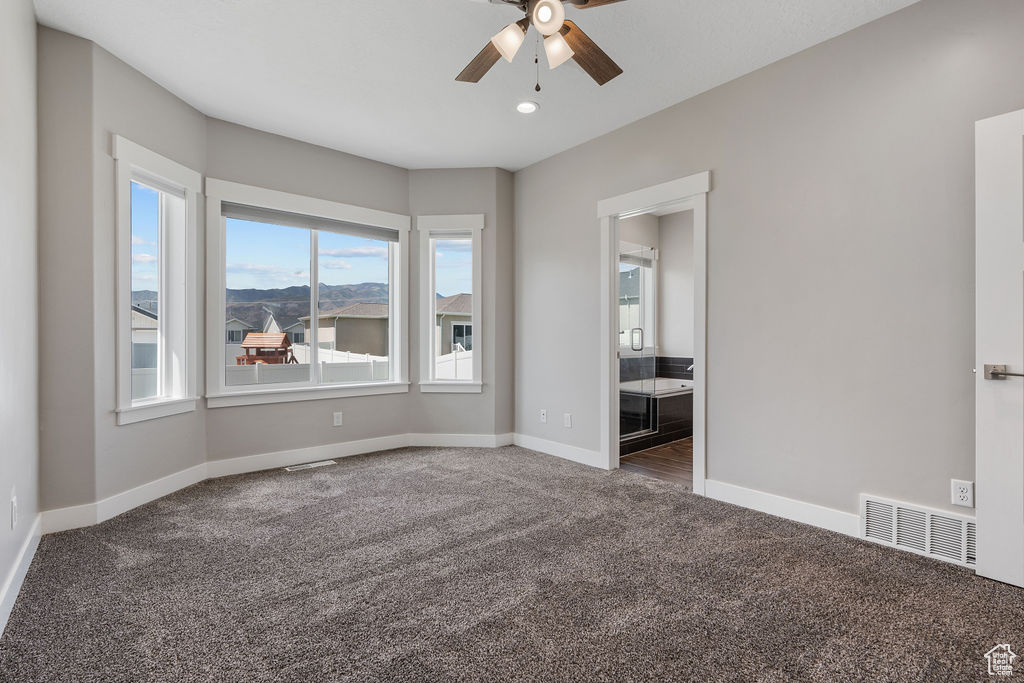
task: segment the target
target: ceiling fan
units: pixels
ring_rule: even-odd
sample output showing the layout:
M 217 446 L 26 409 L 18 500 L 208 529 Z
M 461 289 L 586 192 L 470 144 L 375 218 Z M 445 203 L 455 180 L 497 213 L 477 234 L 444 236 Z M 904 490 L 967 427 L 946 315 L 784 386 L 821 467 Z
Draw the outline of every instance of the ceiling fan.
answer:
M 622 69 L 573 22 L 565 18 L 564 2 L 572 5 L 578 9 L 588 9 L 623 1 L 619 0 L 488 0 L 493 4 L 517 6 L 527 14 L 523 19 L 507 26 L 492 39 L 457 77 L 456 81 L 478 83 L 502 56 L 511 63 L 522 44 L 531 23 L 544 37 L 544 46 L 550 69 L 554 69 L 571 58 L 575 60 L 599 85 L 603 85 L 623 73 Z

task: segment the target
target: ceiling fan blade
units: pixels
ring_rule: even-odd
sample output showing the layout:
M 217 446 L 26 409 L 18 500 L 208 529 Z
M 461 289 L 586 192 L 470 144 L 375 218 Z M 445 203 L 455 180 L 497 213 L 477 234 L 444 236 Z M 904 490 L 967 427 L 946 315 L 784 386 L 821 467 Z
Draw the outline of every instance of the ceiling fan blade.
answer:
M 623 1 L 625 0 L 569 0 L 570 3 L 574 5 L 578 9 L 588 9 Z
M 456 80 L 461 82 L 474 83 L 479 82 L 501 57 L 501 52 L 489 41 L 477 55 L 457 77 Z
M 623 70 L 572 21 L 566 20 L 561 30 L 562 35 L 574 52 L 573 58 L 599 85 L 603 85 L 623 73 Z

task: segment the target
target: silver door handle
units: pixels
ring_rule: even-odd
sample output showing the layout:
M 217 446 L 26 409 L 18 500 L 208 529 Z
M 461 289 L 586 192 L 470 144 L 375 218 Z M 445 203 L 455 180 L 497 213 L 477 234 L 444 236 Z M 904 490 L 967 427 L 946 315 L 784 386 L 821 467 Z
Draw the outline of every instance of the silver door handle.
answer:
M 1008 367 L 1004 364 L 984 364 L 984 378 L 988 380 L 997 380 L 1009 377 L 1024 377 L 1024 373 L 1009 372 L 1005 369 Z
M 636 351 L 642 351 L 644 347 L 644 339 L 643 341 L 644 333 L 643 328 L 633 328 L 631 331 L 631 350 Z

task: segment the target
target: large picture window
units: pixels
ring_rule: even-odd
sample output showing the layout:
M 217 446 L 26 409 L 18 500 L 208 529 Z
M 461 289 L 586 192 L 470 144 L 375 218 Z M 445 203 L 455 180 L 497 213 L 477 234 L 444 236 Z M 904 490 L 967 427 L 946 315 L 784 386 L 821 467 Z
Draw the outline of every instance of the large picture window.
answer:
M 266 399 L 271 401 L 323 397 L 324 390 L 340 390 L 342 395 L 407 390 L 400 333 L 402 243 L 407 239 L 408 218 L 211 179 L 207 184 L 209 224 L 222 226 L 207 248 L 217 252 L 216 275 L 222 284 L 211 307 L 218 313 L 210 323 L 226 330 L 225 343 L 216 351 L 217 371 L 207 377 L 212 406 L 257 402 L 275 391 L 284 395 Z
M 475 339 L 474 331 L 480 328 L 481 304 L 480 283 L 481 279 L 480 254 L 484 216 L 480 215 L 460 216 L 420 216 L 418 222 L 421 238 L 422 333 L 421 338 L 421 391 L 434 392 L 450 391 L 463 392 L 480 390 L 482 365 L 479 339 Z
M 116 135 L 113 142 L 117 173 L 118 285 L 118 338 L 117 412 L 119 425 L 185 412 L 195 408 L 195 248 L 196 199 L 202 176 L 193 171 Z

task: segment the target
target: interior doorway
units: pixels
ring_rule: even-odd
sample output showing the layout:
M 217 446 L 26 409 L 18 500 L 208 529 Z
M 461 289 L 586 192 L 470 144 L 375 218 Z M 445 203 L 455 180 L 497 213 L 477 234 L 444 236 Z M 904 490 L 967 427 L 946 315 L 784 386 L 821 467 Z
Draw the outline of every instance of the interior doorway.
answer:
M 622 466 L 637 470 L 632 454 L 643 453 L 648 470 L 658 471 L 683 483 L 692 468 L 692 491 L 705 494 L 706 450 L 706 294 L 707 193 L 711 182 L 709 171 L 601 201 L 598 206 L 602 245 L 602 396 L 602 454 L 610 470 Z M 670 236 L 674 249 L 685 240 L 689 261 L 685 267 L 691 286 L 683 293 L 677 286 L 667 287 L 663 276 L 668 269 L 677 275 L 682 261 L 665 262 L 660 237 L 663 233 Z
M 671 213 L 657 209 L 650 212 L 618 220 L 619 236 L 619 424 L 619 468 L 692 488 L 694 330 L 693 209 Z

